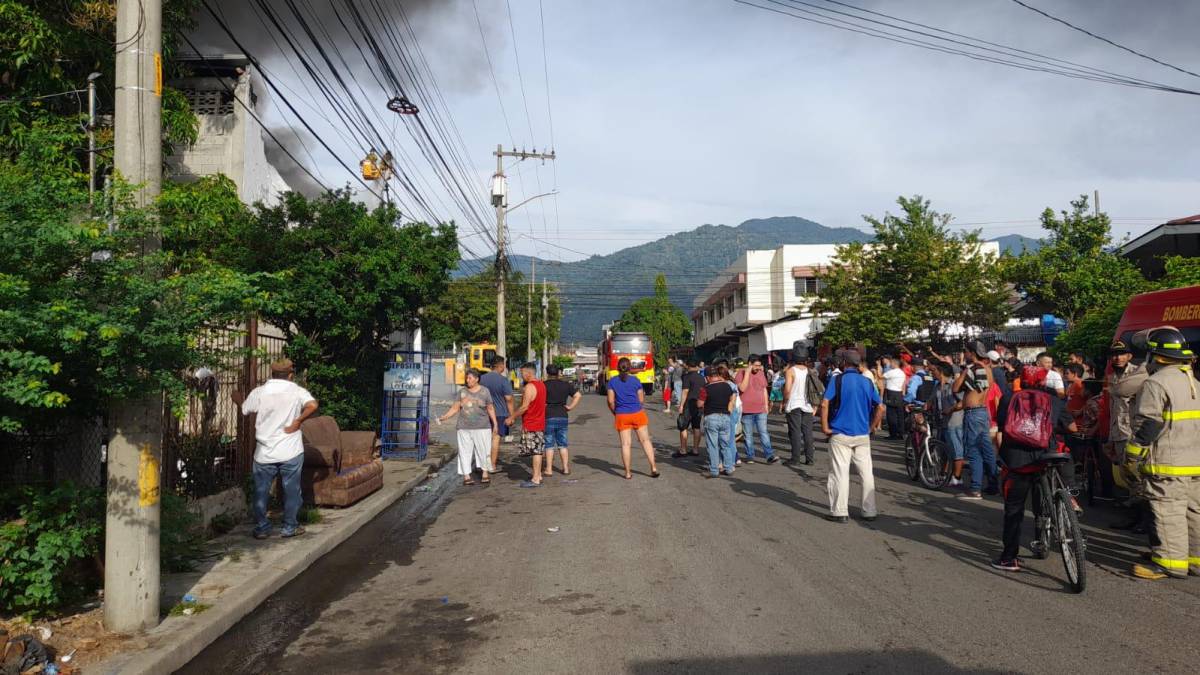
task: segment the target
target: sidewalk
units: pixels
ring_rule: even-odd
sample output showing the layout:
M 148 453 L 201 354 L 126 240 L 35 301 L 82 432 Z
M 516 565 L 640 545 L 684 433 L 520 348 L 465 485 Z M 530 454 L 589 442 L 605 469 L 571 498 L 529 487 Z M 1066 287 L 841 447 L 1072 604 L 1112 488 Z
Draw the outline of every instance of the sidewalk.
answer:
M 351 507 L 340 509 L 321 509 L 321 522 L 306 526 L 306 535 L 290 540 L 275 537 L 260 542 L 249 536 L 251 527 L 248 523 L 240 525 L 231 532 L 208 542 L 210 549 L 225 552 L 215 560 L 204 563 L 194 572 L 164 575 L 162 601 L 164 615 L 187 594 L 195 596 L 197 602 L 210 607 L 190 616 L 167 616 L 159 626 L 130 640 L 124 652 L 87 669 L 89 673 L 120 674 L 168 674 L 183 666 L 208 645 L 317 560 L 336 547 L 426 479 L 454 456 L 453 448 L 431 445 L 428 458 L 421 463 L 399 460 L 385 460 L 384 487 Z

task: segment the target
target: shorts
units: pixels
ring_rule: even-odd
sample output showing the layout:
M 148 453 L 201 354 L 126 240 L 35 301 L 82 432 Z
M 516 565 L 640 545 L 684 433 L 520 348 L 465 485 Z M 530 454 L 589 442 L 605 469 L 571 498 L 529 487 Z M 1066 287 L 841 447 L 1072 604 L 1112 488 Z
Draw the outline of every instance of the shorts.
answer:
M 683 414 L 687 421 L 685 428 L 689 427 L 694 430 L 701 429 L 703 415 L 701 413 L 698 399 L 689 399 L 685 404 Z
M 783 396 L 782 391 L 774 390 L 774 389 L 770 391 L 769 398 L 770 402 L 783 402 Z
M 501 437 L 502 438 L 507 437 L 511 432 L 511 428 L 502 421 L 504 418 L 498 415 L 495 426 L 492 428 L 493 434 Z
M 524 431 L 521 436 L 520 443 L 520 448 L 522 452 L 528 453 L 534 455 L 540 455 L 544 454 L 545 444 L 545 434 L 541 431 Z
M 546 420 L 545 441 L 545 446 L 547 449 L 568 448 L 568 418 L 549 418 Z
M 648 419 L 644 410 L 633 413 L 623 413 L 615 415 L 615 427 L 618 431 L 639 429 L 648 425 Z

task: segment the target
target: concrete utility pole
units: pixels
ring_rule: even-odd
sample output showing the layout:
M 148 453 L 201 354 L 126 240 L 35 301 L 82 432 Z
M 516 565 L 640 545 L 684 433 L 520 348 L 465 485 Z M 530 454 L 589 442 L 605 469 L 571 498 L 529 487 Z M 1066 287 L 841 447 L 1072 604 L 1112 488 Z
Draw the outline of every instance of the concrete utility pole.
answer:
M 532 306 L 531 302 L 536 282 L 536 258 L 531 258 L 531 274 L 527 296 L 527 314 L 526 318 L 527 326 L 527 361 L 532 362 L 535 358 L 535 353 L 532 346 Z
M 95 81 L 102 74 L 93 72 L 87 77 L 87 85 L 89 120 L 87 129 L 88 137 L 89 199 L 89 208 L 94 214 L 95 208 L 94 198 L 96 177 L 96 162 L 95 133 L 97 125 L 96 112 L 96 90 Z
M 153 627 L 159 623 L 160 582 L 159 497 L 163 403 L 161 395 L 125 402 L 112 411 L 113 436 L 108 447 L 108 471 L 104 585 L 104 624 L 110 631 L 128 633 Z M 161 190 L 161 0 L 118 0 L 116 26 L 114 161 L 118 174 L 138 188 L 134 193 L 135 207 L 151 206 Z M 156 251 L 162 244 L 156 236 L 143 241 L 143 251 Z
M 549 362 L 548 325 L 548 318 L 547 281 L 544 275 L 543 279 L 542 298 L 542 315 L 543 333 L 542 362 L 543 374 Z
M 506 355 L 506 319 L 505 315 L 506 305 L 506 276 L 507 272 L 505 219 L 507 207 L 506 195 L 498 197 L 493 191 L 493 200 L 496 209 L 497 227 L 497 258 L 496 262 L 497 274 L 497 349 L 500 354 Z M 499 143 L 496 148 L 497 169 L 494 177 L 503 183 L 505 177 L 503 163 L 503 157 L 515 157 L 521 160 L 530 159 L 554 160 L 556 156 L 553 150 L 548 153 L 529 152 L 513 150 L 506 152 Z

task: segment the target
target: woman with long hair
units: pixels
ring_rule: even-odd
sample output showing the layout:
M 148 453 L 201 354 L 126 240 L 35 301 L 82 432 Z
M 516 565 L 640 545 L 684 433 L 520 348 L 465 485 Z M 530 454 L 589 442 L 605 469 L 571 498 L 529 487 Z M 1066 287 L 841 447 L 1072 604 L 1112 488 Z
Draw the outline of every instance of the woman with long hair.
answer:
M 631 361 L 627 358 L 621 358 L 618 362 L 618 378 L 607 381 L 607 400 L 609 409 L 613 414 L 621 445 L 621 452 L 625 479 L 632 479 L 631 458 L 631 450 L 632 436 L 635 431 L 649 463 L 652 477 L 656 478 L 660 475 L 657 469 L 654 452 L 648 429 L 648 420 L 644 408 L 644 390 L 640 381 L 630 375 Z
M 490 484 L 489 472 L 492 468 L 490 462 L 491 436 L 496 423 L 495 410 L 490 392 L 480 385 L 481 373 L 475 369 L 469 369 L 465 375 L 466 386 L 459 393 L 458 399 L 445 414 L 436 418 L 438 425 L 458 414 L 457 429 L 458 457 L 457 466 L 458 474 L 463 477 L 463 485 L 474 485 L 472 464 L 482 472 L 481 484 Z

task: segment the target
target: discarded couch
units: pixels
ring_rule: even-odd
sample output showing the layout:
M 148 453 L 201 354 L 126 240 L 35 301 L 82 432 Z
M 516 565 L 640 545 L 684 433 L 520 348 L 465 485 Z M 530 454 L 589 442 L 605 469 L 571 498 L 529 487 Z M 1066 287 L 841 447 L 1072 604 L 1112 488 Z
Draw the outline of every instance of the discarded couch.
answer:
M 323 506 L 345 507 L 382 488 L 383 462 L 376 455 L 376 433 L 372 431 L 341 431 L 333 417 L 317 416 L 304 421 L 301 428 L 305 454 L 302 476 L 302 486 L 305 502 Z

